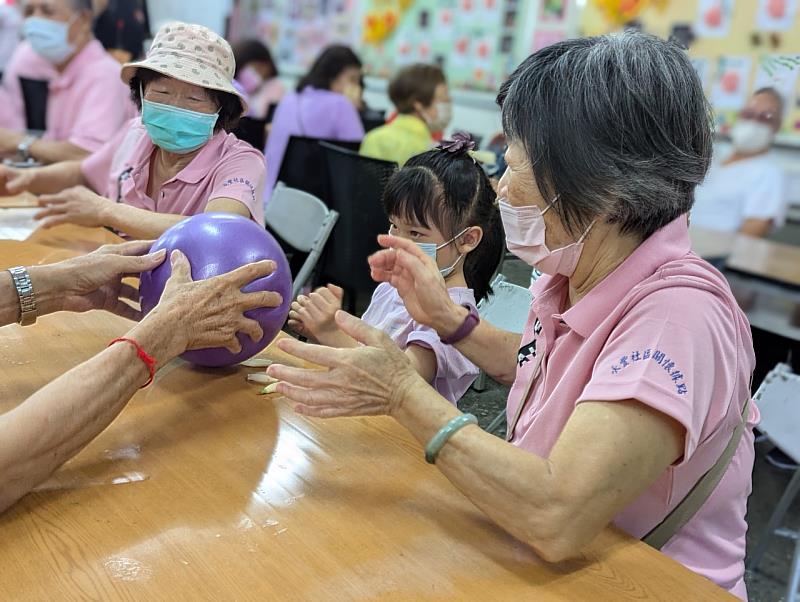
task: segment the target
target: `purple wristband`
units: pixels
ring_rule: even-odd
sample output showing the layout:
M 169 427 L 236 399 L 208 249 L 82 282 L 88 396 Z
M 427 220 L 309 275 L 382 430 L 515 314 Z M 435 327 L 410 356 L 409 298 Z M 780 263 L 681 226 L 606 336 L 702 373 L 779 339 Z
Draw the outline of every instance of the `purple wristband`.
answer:
M 479 324 L 480 318 L 477 309 L 473 304 L 463 304 L 462 306 L 468 309 L 469 313 L 456 331 L 449 336 L 441 338 L 442 343 L 449 345 L 453 345 L 459 342 L 468 336 L 475 328 Z

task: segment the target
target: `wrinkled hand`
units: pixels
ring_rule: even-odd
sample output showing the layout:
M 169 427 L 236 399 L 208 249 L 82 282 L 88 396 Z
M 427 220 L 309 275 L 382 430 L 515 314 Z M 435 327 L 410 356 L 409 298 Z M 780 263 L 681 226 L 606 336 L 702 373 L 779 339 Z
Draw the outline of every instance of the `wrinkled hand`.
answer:
M 258 322 L 243 315 L 247 311 L 265 307 L 270 308 L 280 306 L 283 300 L 278 292 L 262 292 L 244 293 L 240 290 L 249 283 L 272 273 L 276 268 L 275 262 L 267 260 L 245 265 L 231 272 L 205 280 L 193 281 L 189 261 L 180 251 L 173 251 L 170 258 L 172 272 L 158 304 L 144 320 L 163 320 L 164 326 L 173 330 L 175 343 L 179 348 L 178 353 L 188 350 L 221 347 L 238 354 L 242 347 L 236 335 L 239 331 L 257 342 L 263 337 L 263 331 Z
M 393 415 L 398 411 L 412 386 L 421 380 L 407 357 L 387 335 L 340 309 L 335 318 L 338 328 L 362 344 L 356 348 L 335 349 L 301 342 L 291 339 L 282 339 L 277 343 L 280 349 L 298 358 L 330 369 L 325 371 L 274 364 L 268 368 L 267 374 L 281 381 L 277 386 L 277 392 L 296 402 L 295 411 L 305 415 L 323 417 L 374 415 Z
M 57 194 L 39 196 L 39 205 L 46 208 L 34 215 L 34 220 L 42 220 L 41 227 L 45 229 L 61 224 L 70 223 L 86 227 L 100 227 L 108 224 L 108 215 L 114 204 L 109 200 L 97 194 L 83 186 L 75 186 L 67 189 Z
M 34 181 L 36 168 L 31 168 L 21 169 L 0 165 L 0 195 L 16 195 L 21 193 L 30 189 Z
M 109 311 L 129 319 L 138 320 L 141 316 L 140 312 L 127 304 L 124 300 L 138 302 L 138 289 L 122 282 L 123 278 L 153 269 L 162 263 L 165 257 L 165 251 L 147 255 L 153 241 L 136 241 L 114 245 L 107 245 L 89 254 L 51 265 L 34 267 L 30 270 L 37 296 L 42 302 L 43 313 L 59 310 L 81 312 L 97 309 Z
M 339 331 L 334 319 L 337 310 L 341 309 L 344 290 L 337 286 L 329 284 L 325 287 L 320 287 L 308 295 L 301 295 L 292 303 L 290 312 L 288 325 L 297 333 L 320 340 L 327 334 L 331 334 Z
M 396 289 L 409 313 L 415 321 L 433 328 L 439 331 L 446 330 L 453 316 L 458 314 L 460 307 L 453 302 L 448 293 L 446 284 L 434 260 L 423 252 L 413 241 L 389 235 L 380 235 L 377 240 L 384 249 L 370 256 L 369 261 L 371 276 L 375 281 L 389 283 Z

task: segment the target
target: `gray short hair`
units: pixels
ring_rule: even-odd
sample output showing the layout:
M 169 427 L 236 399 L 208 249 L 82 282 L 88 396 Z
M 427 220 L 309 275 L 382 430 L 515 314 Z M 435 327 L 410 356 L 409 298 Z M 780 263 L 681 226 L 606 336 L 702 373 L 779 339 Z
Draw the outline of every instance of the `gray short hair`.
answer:
M 685 51 L 678 44 L 638 32 L 628 31 L 613 35 L 568 40 L 548 46 L 527 58 L 502 86 L 496 100 L 502 109 L 504 131 L 510 139 L 522 143 L 530 160 L 540 193 L 548 202 L 558 194 L 561 200 L 553 206 L 567 230 L 577 237 L 597 216 L 619 225 L 622 232 L 636 234 L 643 239 L 692 208 L 695 187 L 703 180 L 711 159 L 713 117 L 699 79 Z

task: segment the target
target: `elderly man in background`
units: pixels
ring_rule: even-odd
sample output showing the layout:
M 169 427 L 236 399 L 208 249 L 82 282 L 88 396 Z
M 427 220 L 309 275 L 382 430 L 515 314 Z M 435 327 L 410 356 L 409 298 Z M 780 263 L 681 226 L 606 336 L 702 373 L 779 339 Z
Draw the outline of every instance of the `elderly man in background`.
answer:
M 780 129 L 785 104 L 779 92 L 772 88 L 763 88 L 756 91 L 740 114 L 730 133 L 733 151 L 721 155 L 712 165 L 703 184 L 697 187 L 695 194 L 696 202 L 691 214 L 691 224 L 710 229 L 759 237 L 765 236 L 774 228 L 783 225 L 787 208 L 785 176 L 774 155 L 770 152 L 775 136 Z
M 0 89 L 0 156 L 17 156 L 24 160 L 31 158 L 43 163 L 48 163 L 81 158 L 98 149 L 123 127 L 135 113 L 126 88 L 119 80 L 120 65 L 108 55 L 92 33 L 92 0 L 26 0 L 21 4 L 25 19 L 22 29 L 25 40 L 19 44 L 6 69 Z M 49 81 L 46 130 L 40 139 L 26 133 L 25 105 L 20 78 Z

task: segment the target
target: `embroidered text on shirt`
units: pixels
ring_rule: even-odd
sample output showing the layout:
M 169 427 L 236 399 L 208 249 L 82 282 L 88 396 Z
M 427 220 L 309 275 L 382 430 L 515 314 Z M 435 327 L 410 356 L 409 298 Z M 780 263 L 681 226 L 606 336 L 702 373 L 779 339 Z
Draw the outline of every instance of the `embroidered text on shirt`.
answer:
M 617 364 L 612 365 L 611 372 L 614 376 L 620 374 L 624 369 L 633 364 L 642 361 L 653 361 L 663 368 L 675 385 L 677 394 L 685 396 L 688 392 L 688 388 L 684 381 L 684 376 L 671 359 L 663 352 L 659 350 L 652 351 L 649 347 L 648 349 L 634 351 L 628 355 L 624 355 L 619 359 Z

